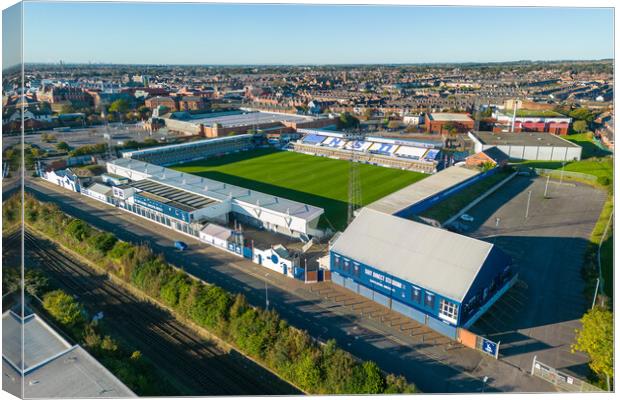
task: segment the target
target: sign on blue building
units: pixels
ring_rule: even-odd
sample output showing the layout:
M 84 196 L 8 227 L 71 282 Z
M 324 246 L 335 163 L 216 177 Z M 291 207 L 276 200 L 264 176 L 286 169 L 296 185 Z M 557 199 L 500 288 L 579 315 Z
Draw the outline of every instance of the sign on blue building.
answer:
M 186 211 L 175 208 L 163 203 L 142 196 L 137 192 L 134 196 L 134 202 L 137 204 L 153 210 L 157 211 L 174 218 L 185 222 L 190 224 L 190 213 L 186 212 Z

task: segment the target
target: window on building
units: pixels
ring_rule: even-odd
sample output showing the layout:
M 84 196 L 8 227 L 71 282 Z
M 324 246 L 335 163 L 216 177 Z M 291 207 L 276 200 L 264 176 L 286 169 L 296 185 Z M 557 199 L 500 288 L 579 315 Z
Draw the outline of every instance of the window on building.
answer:
M 350 264 L 349 260 L 344 260 L 343 267 L 344 271 L 348 273 L 350 272 Z
M 442 299 L 440 302 L 440 308 L 439 312 L 440 316 L 444 317 L 452 322 L 456 323 L 458 311 L 458 307 L 455 303 Z
M 339 256 L 334 256 L 334 265 L 336 268 L 340 268 L 341 264 L 341 260 Z
M 414 287 L 412 287 L 411 296 L 412 301 L 416 303 L 420 303 L 421 299 L 421 289 Z
M 354 276 L 359 278 L 360 274 L 360 265 L 356 263 L 354 263 L 354 268 L 353 272 Z
M 435 295 L 431 293 L 426 293 L 424 300 L 425 307 L 434 308 L 435 302 Z

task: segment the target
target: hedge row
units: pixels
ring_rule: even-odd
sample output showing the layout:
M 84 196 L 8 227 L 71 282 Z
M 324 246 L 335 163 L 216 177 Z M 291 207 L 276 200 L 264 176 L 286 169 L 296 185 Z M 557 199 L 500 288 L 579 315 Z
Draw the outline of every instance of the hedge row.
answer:
M 67 216 L 55 205 L 39 201 L 30 195 L 25 197 L 25 218 L 27 222 L 57 241 L 88 258 L 98 265 L 170 307 L 182 316 L 191 320 L 259 361 L 307 393 L 316 394 L 356 394 L 411 393 L 416 389 L 401 376 L 384 375 L 373 361 L 359 362 L 350 354 L 338 348 L 334 340 L 329 340 L 325 346 L 312 339 L 307 332 L 290 326 L 274 311 L 250 306 L 242 294 L 232 294 L 217 286 L 204 284 L 167 263 L 161 255 L 154 254 L 147 245 L 135 245 L 121 241 L 109 233 L 98 231 L 83 221 Z M 19 213 L 5 212 L 5 218 Z

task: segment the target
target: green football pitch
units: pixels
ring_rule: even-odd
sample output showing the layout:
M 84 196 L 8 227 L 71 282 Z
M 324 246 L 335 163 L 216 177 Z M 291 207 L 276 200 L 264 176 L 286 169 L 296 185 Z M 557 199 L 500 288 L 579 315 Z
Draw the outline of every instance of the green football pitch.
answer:
M 319 225 L 341 230 L 346 228 L 348 197 L 348 188 L 349 162 L 286 151 L 280 151 L 272 149 L 257 149 L 173 166 L 172 169 L 244 187 L 323 208 L 325 212 Z M 382 167 L 366 164 L 359 164 L 361 187 L 362 206 L 372 202 L 424 178 L 428 175 L 422 173 Z

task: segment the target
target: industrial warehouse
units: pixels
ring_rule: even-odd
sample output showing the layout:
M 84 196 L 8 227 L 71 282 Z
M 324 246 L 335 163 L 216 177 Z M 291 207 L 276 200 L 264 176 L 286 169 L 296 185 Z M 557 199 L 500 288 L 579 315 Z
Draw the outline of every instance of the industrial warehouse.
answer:
M 491 132 L 471 131 L 467 134 L 474 143 L 474 148 L 476 153 L 486 150 L 492 147 L 496 147 L 511 159 L 516 161 L 525 160 L 554 161 L 573 161 L 581 159 L 582 147 L 559 136 L 544 132 L 501 132 L 495 133 Z
M 335 124 L 335 119 L 327 117 L 316 117 L 274 112 L 265 112 L 242 108 L 200 113 L 192 113 L 185 111 L 169 113 L 160 116 L 158 112 L 154 115 L 167 129 L 189 135 L 198 135 L 209 138 L 213 138 L 237 134 L 243 134 L 250 130 L 254 131 L 284 133 L 291 133 L 301 128 L 316 128 L 329 126 Z
M 470 327 L 516 280 L 516 275 L 510 266 L 510 259 L 492 244 L 423 224 L 370 209 L 364 208 L 345 231 L 334 240 L 330 248 L 330 260 L 332 272 L 332 281 L 432 328 L 453 339 L 457 338 L 457 326 Z

